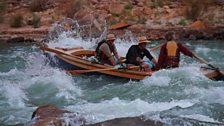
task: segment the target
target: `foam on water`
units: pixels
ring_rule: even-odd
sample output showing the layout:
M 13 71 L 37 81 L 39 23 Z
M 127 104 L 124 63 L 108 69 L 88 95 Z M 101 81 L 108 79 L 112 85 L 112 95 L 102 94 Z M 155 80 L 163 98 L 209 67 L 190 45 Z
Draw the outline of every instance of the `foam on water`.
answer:
M 220 49 L 213 49 L 205 47 L 198 47 L 197 49 L 196 47 L 196 51 L 195 49 L 196 53 L 200 53 L 201 52 L 205 55 L 211 52 L 211 51 L 221 53 L 219 52 L 224 52 L 224 50 Z
M 189 93 L 193 93 L 198 95 L 198 99 L 202 102 L 205 102 L 207 104 L 214 103 L 218 103 L 223 105 L 224 103 L 224 98 L 223 94 L 224 92 L 224 88 L 222 87 L 205 87 L 207 88 L 199 87 L 193 87 L 195 88 L 191 88 L 190 91 L 188 90 Z
M 38 57 L 40 58 L 40 60 L 36 59 L 37 60 L 31 60 L 30 64 L 28 68 L 27 66 L 26 72 L 29 76 L 32 75 L 31 78 L 32 79 L 26 82 L 31 84 L 28 87 L 31 85 L 34 85 L 39 83 L 44 84 L 51 84 L 58 89 L 58 91 L 56 95 L 58 97 L 64 97 L 68 100 L 71 99 L 75 99 L 75 97 L 71 94 L 68 92 L 73 91 L 77 93 L 77 95 L 81 95 L 81 90 L 76 86 L 74 81 L 71 76 L 67 75 L 64 71 L 57 68 L 53 68 L 47 65 L 44 65 L 45 62 L 43 61 L 42 57 Z M 40 62 L 37 61 L 42 61 Z
M 145 113 L 162 111 L 167 110 L 176 106 L 178 106 L 184 108 L 194 105 L 194 102 L 190 100 L 184 100 L 165 102 L 160 102 L 154 103 L 156 102 L 150 103 L 146 102 L 140 99 L 136 99 L 132 101 L 121 100 L 118 98 L 114 98 L 110 100 L 106 100 L 99 103 L 89 103 L 78 106 L 68 106 L 68 109 L 72 111 L 73 110 L 75 110 L 87 116 L 88 121 L 93 122 L 97 122 L 112 119 L 120 117 L 132 117 L 139 116 Z
M 61 47 L 65 48 L 74 47 L 81 47 L 79 46 L 86 48 L 84 49 L 88 49 L 92 47 L 93 46 L 92 44 L 94 43 L 92 43 L 87 40 L 86 41 L 81 38 L 75 38 L 67 36 L 67 34 L 65 33 L 63 34 L 61 34 L 58 39 L 54 40 L 49 42 L 48 45 L 50 47 Z
M 27 97 L 27 95 L 31 95 L 29 93 L 29 88 L 31 88 L 34 86 L 46 84 L 45 88 L 47 88 L 49 84 L 58 89 L 58 91 L 55 95 L 60 98 L 64 98 L 68 100 L 72 100 L 76 99 L 76 97 L 81 95 L 81 90 L 76 86 L 74 81 L 71 76 L 68 75 L 63 71 L 56 68 L 53 68 L 49 66 L 45 63 L 43 55 L 38 52 L 39 53 L 35 52 L 28 54 L 28 56 L 24 55 L 17 55 L 23 59 L 26 59 L 26 65 L 25 69 L 21 70 L 19 70 L 16 68 L 9 70 L 11 71 L 5 72 L 0 72 L 1 86 L 1 95 L 8 101 L 7 104 L 8 104 L 12 107 L 24 107 L 26 106 L 26 102 L 30 100 Z
M 176 80 L 178 81 L 181 77 L 181 79 L 186 79 L 186 81 L 196 82 L 202 78 L 205 78 L 203 74 L 200 72 L 199 68 L 194 65 L 188 65 L 190 66 L 181 67 L 174 69 L 164 69 L 153 73 L 152 76 L 148 77 L 146 77 L 143 81 L 144 85 L 153 86 L 168 86 Z
M 19 73 L 24 73 L 19 71 L 18 72 L 17 68 L 13 68 L 15 69 L 11 69 L 10 71 L 6 72 L 0 72 L 0 75 L 1 77 L 6 76 L 12 76 Z
M 162 87 L 169 86 L 169 84 L 171 80 L 171 78 L 170 77 L 165 75 L 166 76 L 160 75 L 158 74 L 160 73 L 154 73 L 156 74 L 151 75 L 153 76 L 147 77 L 143 80 L 143 84 L 149 86 L 161 86 Z
M 209 117 L 210 116 L 206 116 L 198 114 L 193 114 L 191 115 L 183 115 L 179 116 L 182 117 L 192 119 L 203 121 L 208 122 L 220 122 L 215 120 L 214 119 Z
M 1 90 L 0 88 L 1 95 L 7 99 L 7 103 L 12 107 L 14 108 L 18 108 L 25 107 L 25 105 L 24 101 L 27 101 L 28 99 L 23 89 L 19 84 L 10 82 L 8 81 L 2 81 Z
M 195 49 L 196 53 L 201 53 L 206 56 L 207 56 L 207 54 L 212 50 L 210 48 L 202 47 L 198 47 L 197 49 L 196 47 L 196 51 Z

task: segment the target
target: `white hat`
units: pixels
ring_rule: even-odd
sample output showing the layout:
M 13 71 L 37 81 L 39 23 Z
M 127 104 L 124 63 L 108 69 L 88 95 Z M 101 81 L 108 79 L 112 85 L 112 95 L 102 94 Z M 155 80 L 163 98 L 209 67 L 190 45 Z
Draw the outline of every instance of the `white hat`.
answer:
M 152 41 L 146 40 L 148 39 L 144 36 L 140 36 L 142 37 L 138 37 L 138 44 L 143 43 L 148 43 Z

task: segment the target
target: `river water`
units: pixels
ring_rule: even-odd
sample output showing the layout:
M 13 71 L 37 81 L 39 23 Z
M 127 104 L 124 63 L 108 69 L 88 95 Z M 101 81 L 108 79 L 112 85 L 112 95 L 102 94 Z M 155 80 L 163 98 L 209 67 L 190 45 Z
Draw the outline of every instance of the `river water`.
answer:
M 52 67 L 46 62 L 43 54 L 36 45 L 18 44 L 1 44 L 0 47 L 0 121 L 0 126 L 13 125 L 22 125 L 26 124 L 30 121 L 32 113 L 37 107 L 41 105 L 50 104 L 73 112 L 77 112 L 89 121 L 93 123 L 121 117 L 132 117 L 144 115 L 146 119 L 150 119 L 162 121 L 167 125 L 224 125 L 224 82 L 210 80 L 201 74 L 199 68 L 204 64 L 194 59 L 181 55 L 181 63 L 180 68 L 169 70 L 162 70 L 155 73 L 151 77 L 147 77 L 141 81 L 135 81 L 111 78 L 107 76 L 99 75 L 92 76 L 78 75 L 71 76 L 66 74 L 64 70 Z M 184 45 L 215 66 L 224 69 L 224 41 L 202 41 L 183 41 Z M 90 41 L 79 38 L 74 38 L 63 35 L 56 41 L 52 41 L 47 44 L 51 47 L 74 47 L 81 46 L 87 49 L 91 49 L 95 47 L 95 40 Z M 119 54 L 124 56 L 129 48 L 135 41 L 116 40 L 116 44 Z M 155 41 L 147 46 L 151 48 L 161 43 Z M 158 57 L 159 50 L 152 52 L 154 57 Z

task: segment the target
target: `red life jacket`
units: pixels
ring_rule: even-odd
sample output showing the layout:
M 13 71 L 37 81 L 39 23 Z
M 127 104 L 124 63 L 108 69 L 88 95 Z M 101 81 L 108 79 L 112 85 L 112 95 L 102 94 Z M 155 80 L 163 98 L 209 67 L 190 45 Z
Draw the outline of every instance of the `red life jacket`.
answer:
M 174 41 L 170 41 L 168 42 L 167 43 L 166 48 L 166 52 L 167 56 L 166 63 L 167 68 L 171 68 L 178 67 L 179 65 L 180 54 L 177 43 Z

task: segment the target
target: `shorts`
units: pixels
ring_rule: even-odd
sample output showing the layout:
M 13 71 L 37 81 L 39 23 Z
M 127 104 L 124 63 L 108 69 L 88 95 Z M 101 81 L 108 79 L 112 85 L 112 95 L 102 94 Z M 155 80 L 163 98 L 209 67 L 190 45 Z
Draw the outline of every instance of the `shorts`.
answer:
M 149 68 L 153 68 L 155 66 L 153 62 L 149 60 L 143 62 L 149 66 Z

